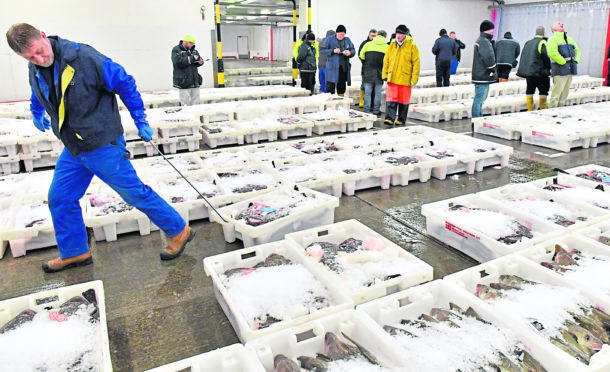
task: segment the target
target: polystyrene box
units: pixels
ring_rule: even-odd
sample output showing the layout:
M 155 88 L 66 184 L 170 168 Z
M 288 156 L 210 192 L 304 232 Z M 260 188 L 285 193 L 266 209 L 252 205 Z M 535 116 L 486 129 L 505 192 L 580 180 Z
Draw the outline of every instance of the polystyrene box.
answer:
M 337 197 L 341 197 L 342 193 L 342 186 L 345 179 L 343 174 L 310 157 L 299 156 L 301 157 L 286 159 L 280 159 L 272 161 L 272 165 L 286 184 L 295 183 L 301 186 Z
M 325 281 L 316 270 L 315 266 L 301 254 L 292 242 L 285 240 L 238 250 L 210 257 L 204 258 L 203 263 L 206 274 L 211 277 L 215 294 L 219 303 L 232 325 L 242 343 L 248 342 L 256 338 L 275 333 L 278 331 L 302 324 L 312 320 L 318 318 L 352 308 L 353 304 L 352 300 L 347 296 L 333 283 Z M 330 306 L 319 310 L 311 308 L 308 314 L 300 315 L 272 324 L 268 327 L 256 330 L 252 328 L 237 305 L 236 299 L 232 298 L 223 284 L 220 275 L 230 269 L 241 267 L 251 267 L 273 253 L 281 255 L 294 262 L 302 265 L 313 274 L 316 279 L 322 282 L 329 292 L 330 296 Z
M 421 212 L 426 218 L 427 233 L 480 262 L 485 262 L 498 257 L 512 253 L 555 235 L 561 234 L 563 230 L 558 226 L 523 214 L 516 210 L 489 201 L 474 194 L 467 195 L 422 205 Z M 485 234 L 485 226 L 465 226 L 457 216 L 448 216 L 448 208 L 459 205 L 472 209 L 483 209 L 509 216 L 515 221 L 530 229 L 533 236 L 530 240 L 524 240 L 509 245 L 499 241 Z
M 512 334 L 518 342 L 522 343 L 525 348 L 535 358 L 545 366 L 555 365 L 555 350 L 549 345 L 537 339 L 527 332 L 519 332 L 508 322 L 503 318 L 490 310 L 488 306 L 462 289 L 446 281 L 440 280 L 435 281 L 401 291 L 379 299 L 357 306 L 356 311 L 364 313 L 374 321 L 376 326 L 380 328 L 384 326 L 399 323 L 403 320 L 417 320 L 422 313 L 428 314 L 432 308 L 449 308 L 449 303 L 455 304 L 463 309 L 471 307 L 486 321 L 503 330 L 505 334 Z M 412 366 L 414 359 L 423 357 L 420 355 L 408 354 L 404 348 L 398 345 L 392 336 L 384 331 L 384 341 L 398 348 L 403 358 L 403 365 Z M 417 338 L 412 341 L 417 343 Z
M 532 217 L 554 225 L 568 231 L 584 227 L 608 218 L 610 215 L 607 211 L 573 199 L 562 196 L 561 192 L 555 192 L 544 190 L 527 185 L 521 184 L 511 184 L 482 192 L 476 194 L 479 198 L 484 199 L 510 209 L 518 209 L 523 215 Z M 547 205 L 557 206 L 559 212 L 552 214 L 542 209 Z M 571 216 L 573 224 L 566 226 L 562 225 L 566 221 L 558 218 L 564 218 L 569 219 Z M 553 202 L 544 205 L 538 204 L 533 204 L 537 202 Z M 561 215 L 562 209 L 567 211 L 568 215 Z
M 305 254 L 305 250 L 310 244 L 318 242 L 327 242 L 338 244 L 349 238 L 364 240 L 368 238 L 379 238 L 382 244 L 380 251 L 388 257 L 396 257 L 409 262 L 403 272 L 388 274 L 388 275 L 400 274 L 387 280 L 382 280 L 371 286 L 360 286 L 356 289 L 348 283 L 352 279 L 344 274 L 338 274 L 317 261 L 313 257 L 307 257 L 319 267 L 319 271 L 324 273 L 334 282 L 339 283 L 357 305 L 419 284 L 433 279 L 433 267 L 422 261 L 360 222 L 354 219 L 318 227 L 285 235 L 287 240 L 292 240 L 301 248 L 301 252 Z
M 116 241 L 119 234 L 137 231 L 142 235 L 146 235 L 150 234 L 151 228 L 151 223 L 146 215 L 134 208 L 128 208 L 122 211 L 116 211 L 112 209 L 108 211 L 103 210 L 104 205 L 94 206 L 91 199 L 98 198 L 103 200 L 113 196 L 115 201 L 122 201 L 122 198 L 113 190 L 105 184 L 101 183 L 92 183 L 85 195 L 84 204 L 85 218 L 84 218 L 86 226 L 92 227 L 96 241 Z
M 490 283 L 498 280 L 499 275 L 516 275 L 524 279 L 537 282 L 543 285 L 564 287 L 574 289 L 588 300 L 592 305 L 606 310 L 610 308 L 610 301 L 607 297 L 598 295 L 590 291 L 581 288 L 576 284 L 567 280 L 558 274 L 544 268 L 519 255 L 510 255 L 446 276 L 443 280 L 463 289 L 470 293 L 473 299 L 477 299 L 475 295 L 477 284 L 489 285 Z M 589 366 L 584 365 L 558 348 L 553 347 L 555 363 L 544 364 L 551 371 L 567 371 L 601 372 L 610 370 L 610 346 L 606 345 L 593 356 Z M 542 343 L 551 345 L 549 341 L 535 333 L 529 319 L 525 319 L 514 313 L 499 311 L 496 314 L 512 324 L 512 328 L 523 333 L 530 333 Z
M 23 311 L 28 309 L 36 311 L 40 311 L 51 308 L 56 309 L 65 302 L 75 296 L 82 296 L 82 293 L 90 289 L 94 289 L 99 313 L 99 326 L 95 334 L 96 352 L 99 358 L 98 370 L 105 372 L 112 372 L 111 356 L 109 346 L 106 314 L 105 311 L 105 298 L 103 285 L 102 281 L 97 280 L 53 289 L 39 292 L 11 299 L 0 301 L 0 327 L 4 326 L 6 323 Z
M 253 352 L 245 349 L 242 344 L 234 344 L 202 354 L 155 368 L 147 371 L 150 372 L 179 372 L 187 370 L 193 372 L 205 372 L 209 371 L 222 372 L 266 372 L 260 363 Z
M 599 282 L 607 283 L 610 279 L 610 247 L 597 241 L 594 241 L 585 237 L 574 234 L 575 235 L 565 235 L 555 238 L 549 239 L 517 253 L 529 259 L 536 264 L 540 264 L 543 262 L 552 263 L 556 244 L 560 245 L 569 252 L 573 249 L 575 249 L 587 255 L 605 259 L 607 269 L 606 275 L 586 282 L 582 277 L 571 279 L 582 288 L 596 292 L 603 296 L 610 297 L 610 291 L 603 289 L 599 286 Z M 576 272 L 583 270 L 576 265 L 565 266 L 565 267 Z M 565 275 L 565 273 L 557 272 L 561 275 Z
M 267 372 L 274 371 L 273 359 L 275 355 L 282 354 L 292 359 L 298 364 L 297 357 L 302 356 L 309 356 L 314 357 L 319 353 L 324 354 L 325 350 L 324 345 L 325 333 L 332 332 L 341 337 L 341 333 L 345 333 L 365 348 L 376 357 L 387 367 L 395 371 L 404 371 L 406 367 L 402 362 L 401 354 L 385 337 L 383 330 L 379 327 L 365 314 L 351 310 L 347 310 L 320 318 L 299 326 L 292 327 L 267 336 L 262 337 L 246 343 L 246 349 L 255 353 Z M 348 344 L 351 342 L 344 339 Z
M 3 235 L 3 239 L 8 240 L 13 257 L 25 255 L 28 250 L 55 246 L 57 244 L 50 213 L 48 209 L 47 194 L 28 194 L 18 198 L 13 202 Z M 27 227 L 28 224 L 32 224 L 32 226 Z
M 234 242 L 236 238 L 242 240 L 244 247 L 248 247 L 284 239 L 285 235 L 297 231 L 326 224 L 332 223 L 334 219 L 334 209 L 339 206 L 339 198 L 302 187 L 294 187 L 286 186 L 269 191 L 231 205 L 222 208 L 218 211 L 228 222 L 224 222 L 216 213 L 210 216 L 211 220 L 222 224 L 225 240 L 230 243 Z M 308 201 L 300 202 L 292 209 L 288 215 L 258 226 L 252 226 L 237 218 L 251 203 L 258 203 L 270 206 L 272 208 L 276 205 L 275 201 L 304 194 Z

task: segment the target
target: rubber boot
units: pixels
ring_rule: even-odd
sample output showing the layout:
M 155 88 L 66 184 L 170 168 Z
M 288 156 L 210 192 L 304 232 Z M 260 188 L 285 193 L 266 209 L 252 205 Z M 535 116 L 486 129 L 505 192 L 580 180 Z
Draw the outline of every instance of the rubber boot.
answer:
M 527 95 L 526 98 L 527 106 L 527 110 L 530 111 L 534 111 L 535 109 L 534 103 L 534 99 L 533 95 Z
M 359 108 L 363 108 L 364 102 L 364 91 L 362 90 L 360 90 L 359 103 Z
M 398 103 L 398 116 L 395 122 L 395 125 L 403 125 L 406 123 L 406 119 L 407 119 L 409 105 L 408 104 L 404 104 Z
M 546 109 L 548 108 L 547 101 L 547 96 L 539 96 L 539 109 L 541 110 Z
M 346 95 L 344 94 L 336 94 L 339 96 L 343 97 Z
M 394 125 L 395 120 L 398 106 L 398 102 L 387 101 L 386 104 L 386 114 L 385 118 L 384 123 L 390 125 Z

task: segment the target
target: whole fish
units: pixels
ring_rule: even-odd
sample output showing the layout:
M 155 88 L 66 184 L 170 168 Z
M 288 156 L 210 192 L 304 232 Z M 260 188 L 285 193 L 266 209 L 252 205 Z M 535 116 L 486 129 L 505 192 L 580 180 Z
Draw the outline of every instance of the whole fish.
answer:
M 324 345 L 325 355 L 326 355 L 333 360 L 345 359 L 358 354 L 359 352 L 357 347 L 346 343 L 340 340 L 338 336 L 330 331 L 325 334 Z
M 519 286 L 507 284 L 499 283 L 490 283 L 489 285 L 492 289 L 501 290 L 521 290 L 521 287 Z
M 18 314 L 4 325 L 0 330 L 0 334 L 13 330 L 17 328 L 25 323 L 32 321 L 36 314 L 36 312 L 30 309 L 26 309 Z
M 524 372 L 546 372 L 546 370 L 530 353 L 525 350 L 522 350 L 521 359 L 521 367 Z
M 501 292 L 488 286 L 481 284 L 477 284 L 476 289 L 475 295 L 480 298 L 484 300 L 498 298 L 502 296 Z
M 592 351 L 597 351 L 601 350 L 603 343 L 598 337 L 594 336 L 591 332 L 584 328 L 574 323 L 568 321 L 566 324 L 567 328 L 565 330 L 576 338 L 579 345 L 583 346 Z
M 462 320 L 462 317 L 458 315 L 457 314 L 447 310 L 439 308 L 432 308 L 430 311 L 430 315 L 436 319 L 440 321 L 442 321 L 454 319 Z
M 568 269 L 559 265 L 560 264 L 545 262 L 541 262 L 540 264 L 544 267 L 545 267 L 557 272 L 566 272 Z
M 383 328 L 386 332 L 393 336 L 395 336 L 401 334 L 406 335 L 412 337 L 418 337 L 413 334 L 401 328 L 395 327 L 388 325 L 384 325 Z
M 328 367 L 327 366 L 328 362 L 314 357 L 304 356 L 300 356 L 296 359 L 300 362 L 301 368 L 306 370 L 314 372 L 326 372 Z
M 376 357 L 367 349 L 343 332 L 340 333 L 344 336 L 344 337 L 355 345 L 363 356 L 371 363 L 377 365 L 383 366 L 383 363 Z
M 590 358 L 579 350 L 559 339 L 559 338 L 554 337 L 550 339 L 552 344 L 573 357 L 582 363 L 588 365 Z
M 481 317 L 479 315 L 473 308 L 469 306 L 467 310 L 464 313 L 464 315 L 475 318 L 476 320 L 486 324 L 492 324 Z
M 503 284 L 518 286 L 520 286 L 526 284 L 532 285 L 537 284 L 536 282 L 527 280 L 516 275 L 500 275 L 499 278 L 499 282 Z
M 577 264 L 576 263 L 576 262 L 568 253 L 564 251 L 560 251 L 554 255 L 553 260 L 556 264 L 563 266 L 568 266 Z
M 596 351 L 589 349 L 585 346 L 578 343 L 578 338 L 570 333 L 566 329 L 562 329 L 558 332 L 562 335 L 564 342 L 577 351 L 582 355 L 586 357 L 587 363 L 589 362 L 591 357 Z
M 460 307 L 456 304 L 452 302 L 450 302 L 449 305 L 450 310 L 455 311 L 461 314 L 465 313 L 464 312 L 461 307 Z
M 500 372 L 520 372 L 522 371 L 520 367 L 501 352 L 498 352 L 497 354 L 500 360 L 498 363 L 492 363 L 492 367 L 493 366 Z
M 605 330 L 602 323 L 596 319 L 583 314 L 570 313 L 570 314 L 576 322 L 577 324 L 591 332 L 591 333 L 597 337 L 604 343 L 610 343 L 610 338 L 608 334 Z
M 279 354 L 274 357 L 274 368 L 272 372 L 300 372 L 301 370 L 297 363 L 283 354 Z

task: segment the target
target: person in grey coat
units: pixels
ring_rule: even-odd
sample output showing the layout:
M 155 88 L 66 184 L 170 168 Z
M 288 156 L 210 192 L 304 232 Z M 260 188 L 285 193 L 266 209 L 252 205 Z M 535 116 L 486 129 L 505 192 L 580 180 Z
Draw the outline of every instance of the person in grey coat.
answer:
M 299 66 L 301 81 L 301 87 L 310 91 L 310 95 L 313 95 L 315 83 L 316 61 L 316 51 L 313 43 L 315 40 L 315 36 L 313 32 L 307 33 L 306 39 L 299 48 L 296 60 Z
M 507 82 L 508 80 L 511 69 L 517 66 L 518 61 L 517 60 L 520 54 L 520 44 L 515 40 L 513 38 L 511 32 L 506 32 L 503 39 L 498 40 L 495 44 L 496 57 L 498 68 L 499 82 Z
M 325 92 L 326 88 L 326 80 L 325 75 L 326 69 L 326 65 L 328 57 L 326 54 L 320 53 L 318 60 L 318 69 L 319 73 L 318 74 L 320 85 L 319 92 Z M 327 38 L 335 34 L 335 30 L 328 30 L 326 33 L 326 37 L 319 41 L 318 45 L 323 45 Z
M 457 54 L 458 50 L 458 44 L 447 35 L 447 31 L 444 28 L 439 31 L 439 37 L 435 42 L 432 49 L 432 53 L 435 55 L 436 73 L 436 87 L 450 86 L 450 75 L 453 56 Z
M 496 69 L 496 59 L 491 40 L 493 36 L 494 24 L 488 20 L 484 20 L 480 26 L 480 35 L 475 43 L 473 53 L 472 76 L 472 81 L 475 86 L 475 95 L 472 108 L 472 117 L 482 117 L 482 106 L 488 95 L 489 91 L 489 85 L 498 81 Z

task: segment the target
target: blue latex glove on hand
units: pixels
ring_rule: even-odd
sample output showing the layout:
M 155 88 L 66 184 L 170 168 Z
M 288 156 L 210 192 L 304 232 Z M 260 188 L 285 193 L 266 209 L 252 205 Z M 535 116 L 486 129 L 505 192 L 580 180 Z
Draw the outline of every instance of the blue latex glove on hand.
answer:
M 154 132 L 146 120 L 144 120 L 136 123 L 136 127 L 137 127 L 139 131 L 139 135 L 145 142 L 149 142 L 152 138 Z
M 46 130 L 51 128 L 51 124 L 50 120 L 47 117 L 43 116 L 39 118 L 35 117 L 34 116 L 33 120 L 35 127 L 42 132 L 45 132 Z

